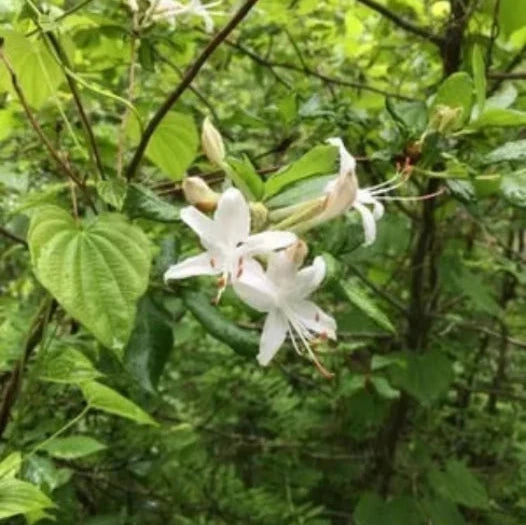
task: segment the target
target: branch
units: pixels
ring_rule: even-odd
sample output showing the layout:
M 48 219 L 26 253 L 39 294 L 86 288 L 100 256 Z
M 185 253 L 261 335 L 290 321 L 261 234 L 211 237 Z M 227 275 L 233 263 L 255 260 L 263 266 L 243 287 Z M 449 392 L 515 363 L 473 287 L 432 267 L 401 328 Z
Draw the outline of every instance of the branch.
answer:
M 429 41 L 438 46 L 442 46 L 444 42 L 443 38 L 426 29 L 406 20 L 374 0 L 357 0 L 361 3 L 376 11 L 400 27 L 411 33 L 419 36 Z
M 185 73 L 181 82 L 173 92 L 168 96 L 147 125 L 142 135 L 141 139 L 126 173 L 127 180 L 131 180 L 135 174 L 137 170 L 151 138 L 156 129 L 173 106 L 190 85 L 208 59 L 216 49 L 227 37 L 246 16 L 258 0 L 247 0 L 230 21 L 209 43 L 202 52 L 201 54 Z
M 25 247 L 27 248 L 27 243 L 23 238 L 19 237 L 8 230 L 1 226 L 0 227 L 0 234 L 14 242 L 21 244 Z
M 505 80 L 511 77 L 505 77 L 502 75 L 512 74 L 513 69 L 521 63 L 526 52 L 526 44 L 525 43 L 521 49 L 518 52 L 508 64 L 502 73 L 498 74 L 499 76 L 496 77 L 496 81 L 489 91 L 490 95 L 496 92 L 504 81 Z
M 507 73 L 501 72 L 491 72 L 488 74 L 489 78 L 500 80 L 519 80 L 526 79 L 526 71 L 522 72 L 514 72 L 516 73 L 511 72 Z

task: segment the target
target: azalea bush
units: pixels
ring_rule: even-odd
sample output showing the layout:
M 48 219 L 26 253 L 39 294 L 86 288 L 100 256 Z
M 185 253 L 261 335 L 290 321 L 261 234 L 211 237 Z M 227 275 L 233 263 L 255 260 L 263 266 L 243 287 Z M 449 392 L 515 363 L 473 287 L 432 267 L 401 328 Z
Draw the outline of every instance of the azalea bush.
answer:
M 526 522 L 525 322 L 526 92 L 526 2 L 522 0 L 220 0 L 4 0 L 0 5 L 0 516 L 7 523 L 109 524 L 520 525 Z

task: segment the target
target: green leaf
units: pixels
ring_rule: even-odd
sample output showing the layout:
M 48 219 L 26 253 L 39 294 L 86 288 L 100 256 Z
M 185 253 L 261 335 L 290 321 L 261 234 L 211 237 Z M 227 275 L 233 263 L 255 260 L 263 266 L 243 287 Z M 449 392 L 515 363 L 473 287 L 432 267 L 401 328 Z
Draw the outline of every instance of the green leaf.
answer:
M 71 436 L 63 438 L 56 438 L 42 448 L 44 450 L 54 457 L 62 459 L 76 459 L 90 455 L 105 449 L 106 446 L 95 439 L 88 436 Z
M 526 112 L 516 111 L 518 110 L 495 108 L 487 108 L 477 119 L 469 124 L 469 128 L 478 129 L 495 126 L 498 127 L 509 127 L 522 126 L 526 125 Z
M 499 9 L 499 26 L 505 34 L 510 35 L 510 34 L 526 25 L 526 0 L 500 0 Z
M 522 208 L 526 208 L 526 170 L 521 170 L 523 171 L 506 174 L 501 178 L 500 190 L 505 199 L 515 206 Z
M 400 391 L 393 388 L 385 377 L 377 376 L 371 376 L 370 380 L 378 394 L 382 397 L 386 399 L 396 399 L 400 397 Z
M 452 365 L 450 361 L 442 352 L 436 351 L 430 351 L 423 355 L 408 355 L 407 360 L 407 367 L 402 367 L 392 368 L 391 373 L 396 385 L 401 387 L 425 405 L 429 405 L 437 399 L 446 393 L 454 377 Z
M 367 294 L 365 290 L 355 281 L 344 283 L 345 284 L 340 284 L 339 287 L 344 296 L 355 306 L 379 325 L 385 329 L 396 334 L 396 330 L 386 315 Z
M 112 214 L 99 215 L 92 223 L 84 225 L 77 222 L 64 210 L 55 206 L 47 206 L 39 210 L 33 215 L 27 236 L 34 270 L 40 282 L 58 301 L 70 315 L 81 322 L 104 345 L 121 355 L 133 326 L 138 298 L 145 292 L 148 282 L 151 259 L 148 239 L 139 228 L 128 223 L 123 216 Z
M 151 190 L 139 184 L 133 183 L 128 186 L 126 197 L 123 206 L 123 210 L 131 219 L 142 218 L 159 222 L 170 223 L 179 221 L 179 216 L 180 208 L 165 201 Z
M 174 112 L 169 112 L 162 121 L 153 134 L 146 150 L 146 156 L 166 175 L 175 180 L 181 180 L 196 156 L 199 142 L 198 133 L 192 116 Z M 129 128 L 130 135 L 136 140 L 140 137 L 138 125 L 133 119 Z
M 473 103 L 473 82 L 470 76 L 464 72 L 457 72 L 449 76 L 439 87 L 435 98 L 432 104 L 430 112 L 432 114 L 437 110 L 438 106 L 447 106 L 451 108 L 461 108 L 462 112 L 457 120 L 458 127 L 467 121 L 470 116 Z
M 427 499 L 422 502 L 422 506 L 425 513 L 431 521 L 432 525 L 466 525 L 466 522 L 454 503 L 440 498 L 436 498 L 434 499 Z
M 446 471 L 441 471 L 434 469 L 429 472 L 429 481 L 434 490 L 443 497 L 456 503 L 472 508 L 486 509 L 489 505 L 488 497 L 485 489 L 478 479 L 475 477 L 465 465 L 455 460 L 450 460 L 446 465 Z
M 5 478 L 12 478 L 17 475 L 20 469 L 22 460 L 20 452 L 13 452 L 0 462 L 0 479 Z
M 126 418 L 130 419 L 140 424 L 158 425 L 147 413 L 134 403 L 111 388 L 94 381 L 83 383 L 81 387 L 83 394 L 89 406 L 95 409 L 97 409 Z
M 426 126 L 428 117 L 427 112 L 427 106 L 423 101 L 411 102 L 401 101 L 388 97 L 386 99 L 386 108 L 393 119 L 400 125 L 412 133 L 417 134 L 423 132 Z
M 506 161 L 521 161 L 526 160 L 526 139 L 516 141 L 508 142 L 497 148 L 484 157 L 483 163 L 488 164 Z
M 283 188 L 295 182 L 314 176 L 328 174 L 335 171 L 335 166 L 338 155 L 338 149 L 331 145 L 319 145 L 312 149 L 295 162 L 279 172 L 271 176 L 265 183 L 265 200 L 281 192 Z
M 43 40 L 26 38 L 23 34 L 8 30 L 0 30 L 0 37 L 4 38 L 4 52 L 16 73 L 18 82 L 30 106 L 40 109 L 56 91 L 58 87 L 65 78 L 60 67 L 47 49 Z M 0 87 L 13 92 L 11 78 L 3 64 L 0 68 Z
M 407 496 L 403 496 L 393 499 L 388 502 L 384 502 L 377 494 L 371 493 L 367 493 L 360 499 L 353 516 L 355 525 L 424 525 L 423 517 L 415 501 L 411 498 Z
M 24 474 L 26 479 L 46 492 L 49 493 L 62 486 L 70 480 L 73 473 L 71 469 L 63 468 L 57 469 L 53 461 L 46 457 L 38 455 L 28 455 L 25 459 L 25 463 Z
M 172 328 L 167 321 L 167 316 L 153 301 L 147 294 L 140 300 L 135 326 L 125 351 L 124 363 L 126 367 L 138 381 L 142 387 L 151 392 L 155 392 L 161 375 L 173 346 L 174 341 Z
M 49 508 L 54 506 L 53 502 L 41 491 L 36 487 L 29 483 L 12 478 L 0 480 L 0 519 L 5 519 L 17 515 L 35 511 L 41 509 Z
M 228 172 L 228 174 L 232 179 L 235 184 L 242 192 L 246 196 L 251 200 L 258 201 L 263 197 L 264 189 L 264 183 L 252 164 L 249 158 L 245 155 L 242 160 L 231 158 L 228 159 L 228 164 L 232 169 L 234 173 Z
M 109 180 L 103 180 L 98 182 L 96 186 L 98 194 L 103 201 L 120 211 L 123 205 L 127 190 L 127 184 L 125 180 L 121 179 L 113 179 Z
M 475 45 L 473 49 L 472 58 L 472 66 L 476 97 L 478 114 L 480 115 L 483 111 L 485 103 L 487 83 L 486 79 L 485 64 L 481 49 L 479 45 Z
M 332 175 L 317 176 L 292 184 L 278 194 L 266 201 L 265 204 L 268 208 L 278 208 L 298 204 L 317 197 L 323 194 L 325 188 L 330 181 L 334 179 L 335 175 L 331 174 Z
M 40 380 L 60 383 L 77 384 L 99 378 L 103 375 L 95 368 L 90 360 L 81 352 L 73 348 L 65 347 L 59 347 L 48 351 L 45 355 L 42 362 L 38 366 L 38 377 Z
M 228 345 L 237 353 L 244 356 L 253 357 L 256 355 L 259 344 L 259 338 L 255 333 L 239 328 L 229 320 L 222 316 L 218 309 L 210 303 L 210 299 L 201 293 L 195 292 L 185 291 L 183 297 L 186 306 L 194 316 L 214 338 Z

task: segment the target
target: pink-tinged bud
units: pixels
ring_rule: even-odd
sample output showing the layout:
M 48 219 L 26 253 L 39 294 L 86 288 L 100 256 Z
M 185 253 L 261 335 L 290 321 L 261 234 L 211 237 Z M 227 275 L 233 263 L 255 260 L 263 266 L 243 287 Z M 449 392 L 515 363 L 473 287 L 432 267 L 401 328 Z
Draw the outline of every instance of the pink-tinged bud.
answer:
M 182 186 L 183 192 L 187 202 L 195 206 L 202 211 L 207 212 L 215 210 L 220 195 L 211 189 L 203 179 L 199 177 L 186 177 L 183 181 Z
M 202 147 L 205 154 L 211 163 L 216 165 L 221 166 L 225 158 L 225 150 L 222 137 L 218 130 L 214 127 L 209 118 L 207 116 L 203 123 L 201 138 Z
M 303 240 L 299 239 L 285 250 L 286 254 L 290 261 L 292 261 L 298 269 L 303 263 L 308 254 L 308 246 Z

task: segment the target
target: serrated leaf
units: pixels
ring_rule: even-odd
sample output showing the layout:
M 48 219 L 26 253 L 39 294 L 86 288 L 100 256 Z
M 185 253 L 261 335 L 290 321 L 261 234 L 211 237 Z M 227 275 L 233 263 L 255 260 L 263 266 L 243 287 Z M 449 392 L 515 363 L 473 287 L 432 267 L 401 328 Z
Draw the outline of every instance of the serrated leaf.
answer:
M 172 328 L 167 321 L 167 316 L 153 301 L 147 294 L 140 300 L 135 326 L 125 351 L 124 363 L 126 367 L 138 381 L 142 387 L 151 392 L 155 392 L 162 373 L 173 346 L 174 340 Z
M 38 109 L 43 106 L 65 78 L 60 67 L 48 51 L 43 41 L 26 38 L 23 34 L 8 30 L 2 30 L 0 34 L 4 39 L 4 52 L 11 64 L 17 76 L 18 81 L 30 106 Z M 0 69 L 0 86 L 7 90 L 12 91 L 11 79 L 3 63 Z
M 479 45 L 475 45 L 472 54 L 472 66 L 476 97 L 478 114 L 481 114 L 484 108 L 486 96 L 487 83 L 486 79 L 485 64 L 481 49 Z
M 386 315 L 367 294 L 356 282 L 349 282 L 340 285 L 343 293 L 350 302 L 379 325 L 385 329 L 396 334 L 396 330 Z
M 53 457 L 64 459 L 75 459 L 96 453 L 106 448 L 106 446 L 95 439 L 88 436 L 71 436 L 63 438 L 55 438 L 41 449 L 44 450 Z
M 59 347 L 47 352 L 42 361 L 38 367 L 37 373 L 40 380 L 60 383 L 76 384 L 95 379 L 103 375 L 95 368 L 90 360 L 81 352 L 73 348 L 65 347 Z
M 198 134 L 193 118 L 189 115 L 170 111 L 164 118 L 153 134 L 146 150 L 146 156 L 166 175 L 175 180 L 181 180 L 188 168 L 194 160 L 197 154 L 199 141 Z M 136 141 L 139 136 L 139 130 L 136 121 L 130 121 L 129 132 Z
M 487 127 L 513 127 L 526 125 L 526 112 L 516 111 L 518 110 L 495 108 L 487 108 L 478 118 L 469 124 L 469 127 L 475 129 L 479 129 Z
M 434 490 L 443 497 L 449 500 L 471 508 L 478 508 L 483 509 L 488 508 L 489 502 L 485 488 L 475 476 L 470 471 L 465 465 L 455 460 L 450 460 L 446 465 L 446 471 L 441 471 L 434 469 L 429 472 L 429 481 Z
M 244 356 L 255 357 L 259 344 L 259 337 L 254 333 L 240 328 L 224 317 L 215 306 L 211 305 L 210 300 L 201 293 L 197 292 L 185 291 L 183 297 L 184 302 L 186 306 L 194 316 L 214 338 L 228 345 L 236 352 Z
M 131 219 L 138 218 L 143 218 L 159 222 L 170 223 L 179 221 L 179 207 L 172 205 L 164 200 L 147 187 L 134 183 L 128 186 L 126 197 L 123 206 L 123 210 Z
M 438 106 L 447 106 L 451 108 L 461 108 L 461 113 L 457 120 L 457 127 L 466 122 L 470 115 L 473 103 L 473 82 L 470 76 L 464 72 L 457 72 L 449 76 L 439 87 L 437 93 L 430 110 L 431 115 L 437 110 Z
M 516 141 L 508 142 L 497 148 L 485 156 L 483 160 L 485 164 L 507 161 L 519 161 L 526 160 L 526 139 Z
M 19 452 L 13 452 L 0 462 L 0 479 L 5 478 L 12 478 L 17 475 L 20 469 L 22 460 L 21 453 Z
M 291 184 L 310 177 L 332 173 L 335 173 L 335 167 L 338 156 L 338 149 L 331 145 L 321 145 L 313 148 L 298 160 L 279 172 L 271 176 L 265 183 L 265 200 L 280 193 L 282 189 Z
M 54 506 L 53 502 L 41 491 L 36 487 L 29 483 L 12 478 L 0 480 L 0 519 L 5 519 L 16 515 L 23 514 L 41 509 L 50 508 Z
M 80 321 L 105 346 L 112 349 L 120 356 L 129 337 L 135 317 L 137 300 L 145 292 L 148 282 L 151 259 L 148 239 L 139 228 L 128 223 L 123 216 L 112 214 L 99 215 L 92 223 L 84 225 L 77 222 L 64 210 L 55 206 L 48 206 L 39 210 L 33 215 L 28 234 L 28 239 L 33 267 L 40 282 L 52 294 L 71 316 Z
M 132 420 L 140 424 L 157 425 L 157 423 L 140 407 L 111 388 L 94 381 L 81 384 L 81 389 L 88 404 L 91 408 L 97 409 Z

